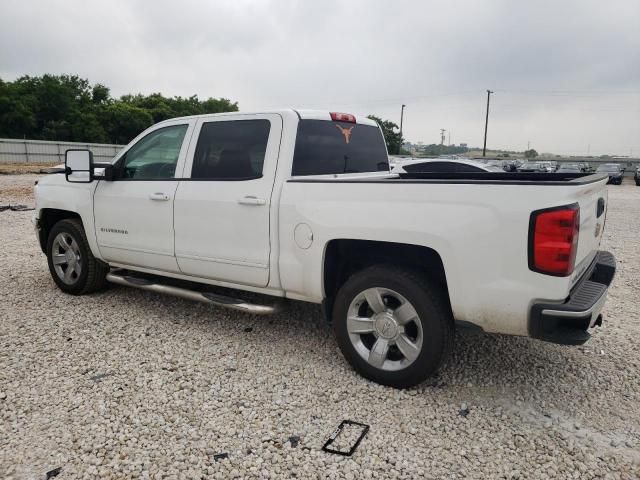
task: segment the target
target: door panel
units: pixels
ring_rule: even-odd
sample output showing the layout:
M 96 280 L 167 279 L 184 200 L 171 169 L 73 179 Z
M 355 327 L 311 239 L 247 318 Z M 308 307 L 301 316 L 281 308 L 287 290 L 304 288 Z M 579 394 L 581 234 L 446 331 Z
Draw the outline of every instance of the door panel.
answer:
M 194 121 L 188 122 L 182 121 L 163 125 L 146 132 L 132 144 L 116 163 L 116 179 L 110 182 L 100 181 L 94 195 L 94 212 L 97 242 L 102 254 L 106 261 L 174 272 L 179 272 L 174 250 L 173 212 L 175 195 L 179 182 L 174 173 L 183 171 L 189 137 L 193 130 Z
M 175 205 L 175 251 L 179 267 L 184 274 L 230 282 L 265 287 L 269 280 L 270 237 L 270 215 L 271 199 L 283 122 L 279 115 L 264 115 L 238 115 L 198 120 L 187 158 L 185 176 L 190 178 L 181 181 L 176 192 Z
M 109 261 L 175 272 L 179 272 L 174 254 L 174 243 L 172 223 L 173 219 L 173 201 L 178 184 L 177 179 L 167 181 L 119 181 L 107 182 L 101 181 L 96 190 L 94 204 L 97 240 L 101 252 L 105 259 Z M 151 198 L 157 194 L 167 195 L 167 200 L 155 200 Z

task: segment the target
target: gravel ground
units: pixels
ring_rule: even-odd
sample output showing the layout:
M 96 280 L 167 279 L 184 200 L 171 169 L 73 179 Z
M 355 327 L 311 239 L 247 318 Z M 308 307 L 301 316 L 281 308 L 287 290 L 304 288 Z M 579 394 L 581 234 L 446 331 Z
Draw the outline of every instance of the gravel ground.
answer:
M 562 347 L 529 339 L 473 333 L 458 333 L 455 353 L 437 377 L 415 389 L 399 391 L 373 384 L 354 374 L 340 354 L 331 332 L 315 306 L 292 302 L 281 315 L 265 319 L 115 286 L 99 294 L 79 298 L 64 295 L 55 288 L 29 222 L 32 212 L 0 212 L 0 444 L 0 478 L 44 479 L 46 472 L 61 467 L 58 479 L 83 478 L 536 478 L 640 478 L 640 316 L 638 312 L 640 285 L 640 190 L 627 179 L 624 186 L 610 186 L 610 204 L 603 247 L 614 252 L 620 264 L 605 310 L 605 324 L 584 347 Z M 323 442 L 343 418 L 370 424 L 370 430 L 353 457 L 346 458 L 321 452 Z M 0 176 L 0 204 L 20 202 L 33 205 L 30 188 L 36 175 Z

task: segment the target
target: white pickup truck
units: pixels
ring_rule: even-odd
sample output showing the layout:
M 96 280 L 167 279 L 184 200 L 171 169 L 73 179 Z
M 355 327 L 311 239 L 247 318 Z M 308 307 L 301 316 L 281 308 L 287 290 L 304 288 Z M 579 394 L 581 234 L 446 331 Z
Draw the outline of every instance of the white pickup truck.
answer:
M 67 151 L 65 166 L 40 179 L 35 189 L 37 207 L 33 220 L 54 281 L 63 292 L 79 295 L 96 291 L 109 282 L 175 295 L 257 314 L 272 313 L 275 309 L 266 296 L 259 303 L 246 301 L 238 290 L 322 304 L 326 318 L 332 322 L 340 349 L 353 367 L 364 376 L 382 384 L 400 387 L 415 385 L 437 370 L 451 348 L 456 324 L 471 324 L 489 332 L 528 336 L 557 343 L 582 344 L 590 337 L 589 330 L 602 322 L 601 310 L 616 268 L 612 254 L 598 250 L 607 211 L 606 175 L 465 172 L 391 174 L 383 134 L 373 121 L 349 114 L 296 110 L 283 110 L 263 113 L 232 113 L 179 118 L 162 122 L 141 133 L 108 164 L 93 164 L 90 151 Z M 220 286 L 237 290 L 233 296 Z

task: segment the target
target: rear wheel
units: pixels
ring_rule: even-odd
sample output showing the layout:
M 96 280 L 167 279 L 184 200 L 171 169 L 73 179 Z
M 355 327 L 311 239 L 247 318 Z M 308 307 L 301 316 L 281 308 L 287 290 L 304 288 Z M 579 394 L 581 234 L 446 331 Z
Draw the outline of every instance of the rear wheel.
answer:
M 49 234 L 47 245 L 47 257 L 51 276 L 58 287 L 66 293 L 77 295 L 91 293 L 104 287 L 106 283 L 106 278 L 109 268 L 95 258 L 91 252 L 81 221 L 77 219 L 64 219 L 54 225 Z
M 388 266 L 373 266 L 355 274 L 340 288 L 334 306 L 334 329 L 341 351 L 354 369 L 367 378 L 381 384 L 399 388 L 411 387 L 423 381 L 438 369 L 449 352 L 453 341 L 453 322 L 444 293 L 420 274 L 407 269 Z

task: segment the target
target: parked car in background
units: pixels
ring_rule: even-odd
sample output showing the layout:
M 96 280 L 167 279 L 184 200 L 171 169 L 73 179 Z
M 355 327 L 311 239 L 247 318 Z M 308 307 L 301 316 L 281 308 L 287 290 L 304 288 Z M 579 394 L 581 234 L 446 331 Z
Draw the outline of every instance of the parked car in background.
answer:
M 634 175 L 634 179 L 637 186 L 640 186 L 640 166 L 637 166 Z
M 557 162 L 553 161 L 543 161 L 541 163 L 549 174 L 556 171 L 558 167 Z
M 506 162 L 503 160 L 494 159 L 490 159 L 485 162 L 482 162 L 487 166 L 489 166 L 496 167 L 504 171 L 508 170 L 507 169 L 506 166 Z
M 609 177 L 608 183 L 613 184 L 621 185 L 623 176 L 623 172 L 620 165 L 615 163 L 606 163 L 608 164 L 603 164 L 597 167 L 596 172 L 601 173 L 607 173 Z
M 485 164 L 481 162 L 472 160 L 456 159 L 447 159 L 440 158 L 436 159 L 415 159 L 396 164 L 392 169 L 392 173 L 461 173 L 498 172 L 503 173 L 504 171 L 501 167 L 493 165 Z
M 583 171 L 579 164 L 561 164 L 557 171 L 559 173 L 582 173 Z
M 513 159 L 511 160 L 505 160 L 504 167 L 503 167 L 505 171 L 510 172 L 516 172 L 520 166 L 524 163 L 522 160 L 517 159 Z
M 541 162 L 525 162 L 519 166 L 517 171 L 525 173 L 547 173 L 548 171 L 546 166 Z

